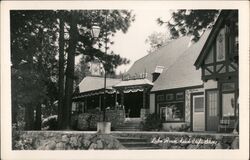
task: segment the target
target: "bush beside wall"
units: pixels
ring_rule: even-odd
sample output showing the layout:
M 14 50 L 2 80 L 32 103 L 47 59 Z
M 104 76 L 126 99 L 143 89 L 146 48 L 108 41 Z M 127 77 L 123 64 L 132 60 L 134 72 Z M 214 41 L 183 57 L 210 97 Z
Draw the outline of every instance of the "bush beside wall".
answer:
M 78 116 L 77 125 L 77 129 L 80 130 L 96 130 L 97 126 L 97 122 L 103 121 L 103 112 L 99 111 L 95 111 L 97 112 L 87 113 L 83 113 L 79 115 Z M 112 122 L 111 123 L 111 127 L 114 128 L 115 128 L 122 125 L 124 123 L 125 119 L 125 111 L 123 110 L 107 110 L 106 113 L 106 121 Z

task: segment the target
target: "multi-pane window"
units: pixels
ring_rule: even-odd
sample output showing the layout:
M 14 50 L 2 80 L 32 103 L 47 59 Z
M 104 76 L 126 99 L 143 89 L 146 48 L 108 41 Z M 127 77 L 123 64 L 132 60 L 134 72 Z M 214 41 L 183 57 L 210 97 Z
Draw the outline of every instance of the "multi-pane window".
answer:
M 207 94 L 207 102 L 208 112 L 209 116 L 217 116 L 218 114 L 218 91 L 208 91 Z
M 225 82 L 227 83 L 223 83 L 221 84 L 222 96 L 222 113 L 223 117 L 226 117 L 235 116 L 236 106 L 236 102 L 235 98 L 236 100 L 235 94 L 236 84 L 233 82 Z
M 184 92 L 178 92 L 180 93 L 176 93 L 176 100 L 183 100 L 184 98 Z
M 233 93 L 223 93 L 222 96 L 222 113 L 223 117 L 227 117 L 234 116 L 235 114 L 235 94 Z
M 168 122 L 184 121 L 184 102 L 175 102 L 171 103 L 164 103 L 159 105 L 160 107 L 160 111 L 161 119 L 167 122 Z
M 194 112 L 204 112 L 204 98 L 202 97 L 195 97 L 194 104 L 195 108 L 194 106 Z
M 161 95 L 157 95 L 157 101 L 164 101 L 165 100 L 164 95 L 165 94 L 159 94 Z
M 166 100 L 168 101 L 169 100 L 173 100 L 174 98 L 174 94 L 172 93 L 170 94 L 166 94 Z

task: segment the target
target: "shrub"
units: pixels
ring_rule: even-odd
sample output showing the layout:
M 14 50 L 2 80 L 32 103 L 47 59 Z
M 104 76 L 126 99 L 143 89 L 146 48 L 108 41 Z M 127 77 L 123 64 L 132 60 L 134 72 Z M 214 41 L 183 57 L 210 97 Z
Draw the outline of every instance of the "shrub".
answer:
M 50 116 L 46 118 L 42 121 L 42 130 L 57 130 L 58 128 L 57 115 L 52 115 L 54 116 Z
M 158 114 L 152 113 L 154 114 L 148 114 L 144 122 L 142 122 L 142 130 L 149 131 L 157 131 L 161 129 L 162 127 L 162 125 L 160 117 Z

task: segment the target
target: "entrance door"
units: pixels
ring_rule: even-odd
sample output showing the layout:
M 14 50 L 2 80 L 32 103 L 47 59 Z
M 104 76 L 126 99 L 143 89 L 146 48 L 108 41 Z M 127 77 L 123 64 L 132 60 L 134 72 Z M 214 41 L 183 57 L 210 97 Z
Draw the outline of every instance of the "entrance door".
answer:
M 192 105 L 193 109 L 193 131 L 205 131 L 205 113 L 204 100 L 204 96 L 202 95 L 194 95 L 192 101 L 193 99 L 193 107 Z
M 219 120 L 219 97 L 218 90 L 211 90 L 206 92 L 206 101 L 207 113 L 206 111 L 207 119 L 207 131 L 216 131 L 218 130 Z
M 126 113 L 130 112 L 129 113 L 129 117 L 132 118 L 139 118 L 140 116 L 140 111 L 142 107 L 143 103 L 142 105 L 143 98 L 142 96 L 142 92 L 134 92 L 136 93 L 131 92 L 130 93 L 126 93 L 126 95 L 124 97 L 124 104 Z

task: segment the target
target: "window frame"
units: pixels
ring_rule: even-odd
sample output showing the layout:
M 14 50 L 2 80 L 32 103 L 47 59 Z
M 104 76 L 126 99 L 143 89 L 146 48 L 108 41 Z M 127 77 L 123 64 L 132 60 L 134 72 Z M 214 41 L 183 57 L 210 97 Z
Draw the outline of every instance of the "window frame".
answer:
M 163 123 L 172 123 L 170 122 L 175 123 L 181 123 L 185 122 L 185 101 L 174 101 L 172 102 L 166 102 L 160 103 L 158 104 L 160 115 L 160 117 Z M 181 103 L 182 105 L 182 111 L 183 115 L 182 113 L 183 118 L 180 120 L 173 120 L 169 121 L 171 120 L 162 119 L 162 108 L 167 108 L 167 106 L 160 106 L 163 105 L 178 104 L 176 103 Z

